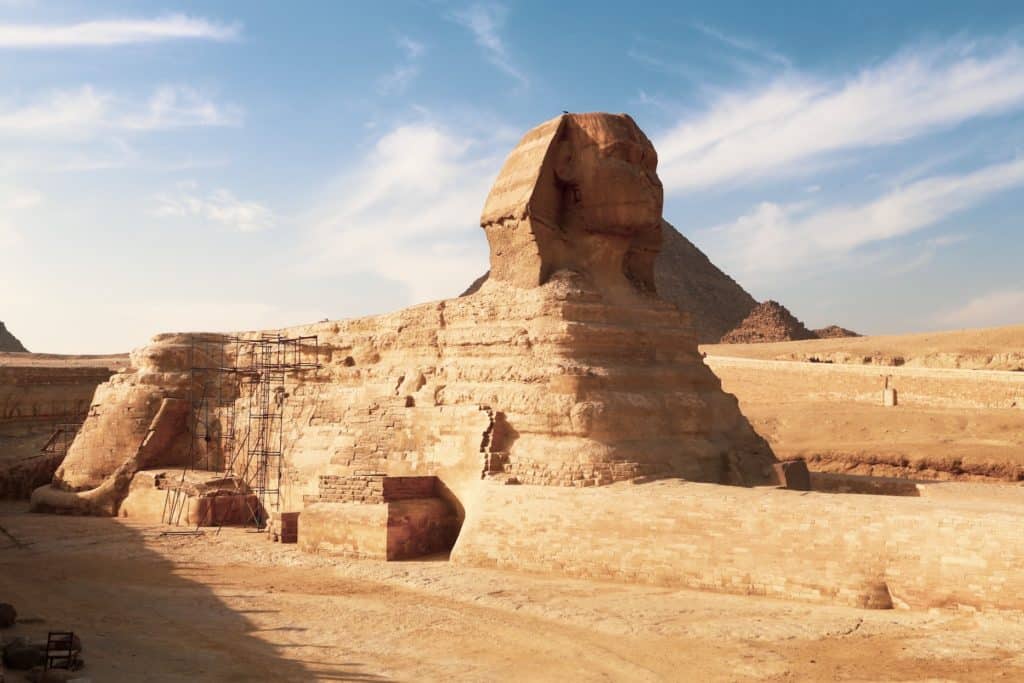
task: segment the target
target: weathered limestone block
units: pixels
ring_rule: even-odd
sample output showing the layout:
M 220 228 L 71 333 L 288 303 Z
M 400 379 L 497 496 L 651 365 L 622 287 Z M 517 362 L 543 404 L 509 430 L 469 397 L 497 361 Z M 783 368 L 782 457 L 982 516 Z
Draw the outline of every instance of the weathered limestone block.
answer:
M 309 504 L 301 514 L 302 524 L 298 539 L 300 549 L 312 553 L 394 561 L 449 551 L 455 542 L 461 524 L 455 509 L 445 501 L 436 497 L 406 498 L 384 502 L 325 502 Z

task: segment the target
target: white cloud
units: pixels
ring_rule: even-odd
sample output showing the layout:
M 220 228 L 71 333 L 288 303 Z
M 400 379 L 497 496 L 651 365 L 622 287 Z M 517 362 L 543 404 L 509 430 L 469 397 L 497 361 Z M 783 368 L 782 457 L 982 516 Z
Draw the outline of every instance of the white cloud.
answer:
M 409 303 L 456 295 L 486 268 L 486 242 L 478 223 L 482 204 L 501 162 L 491 140 L 481 141 L 458 136 L 431 122 L 400 126 L 382 136 L 366 157 L 329 185 L 310 217 L 310 228 L 305 237 L 306 272 L 325 274 L 341 271 L 369 272 L 405 285 L 410 295 Z
M 32 134 L 57 135 L 76 137 L 93 131 L 102 124 L 109 111 L 110 97 L 97 92 L 90 86 L 83 86 L 78 89 L 52 92 L 28 104 L 14 105 L 0 103 L 0 134 L 28 135 Z
M 241 113 L 237 107 L 230 105 L 219 105 L 194 89 L 184 86 L 165 86 L 158 88 L 148 101 L 142 114 L 126 115 L 122 120 L 122 125 L 127 128 L 141 130 L 154 130 L 198 126 L 227 126 L 238 125 L 241 121 Z
M 939 324 L 963 327 L 984 327 L 1024 323 L 1024 289 L 1007 289 L 989 292 L 972 299 L 962 306 L 939 315 L 936 319 Z
M 966 174 L 930 177 L 896 189 L 870 202 L 857 205 L 844 205 L 820 208 L 806 202 L 787 205 L 765 202 L 730 224 L 715 229 L 723 235 L 729 250 L 747 273 L 785 270 L 792 268 L 807 268 L 808 264 L 832 262 L 867 244 L 884 241 L 912 233 L 977 204 L 997 192 L 1024 184 L 1024 158 L 1009 162 L 988 166 Z M 952 238 L 939 238 L 931 247 L 947 246 Z
M 199 39 L 219 41 L 237 40 L 241 30 L 237 24 L 222 24 L 202 18 L 178 14 L 153 19 L 119 19 L 83 22 L 75 24 L 0 24 L 0 48 L 58 48 L 112 46 L 163 41 L 178 39 Z
M 806 170 L 808 162 L 822 155 L 852 149 L 893 144 L 974 118 L 999 114 L 1024 106 L 1024 49 L 1014 42 L 984 51 L 975 46 L 949 45 L 944 48 L 908 51 L 844 80 L 823 80 L 800 74 L 786 74 L 763 86 L 719 94 L 706 111 L 683 120 L 655 141 L 659 152 L 659 172 L 668 192 L 682 192 L 779 172 L 793 173 Z
M 164 218 L 195 218 L 220 224 L 239 232 L 255 232 L 273 227 L 276 222 L 275 214 L 266 206 L 260 202 L 239 200 L 231 191 L 224 189 L 218 189 L 204 195 L 198 192 L 197 186 L 193 183 L 182 184 L 177 193 L 156 196 L 156 206 L 153 210 L 153 215 Z
M 505 44 L 499 33 L 507 17 L 507 9 L 504 5 L 493 3 L 476 3 L 463 10 L 452 14 L 453 19 L 472 33 L 476 42 L 484 51 L 489 61 L 508 75 L 517 80 L 525 87 L 529 84 L 529 80 L 512 62 L 508 55 Z
M 0 101 L 0 136 L 10 135 L 22 138 L 26 136 L 40 136 L 78 139 L 91 137 L 102 131 L 123 130 L 147 131 L 195 126 L 222 126 L 237 125 L 241 120 L 241 111 L 235 106 L 218 104 L 198 91 L 188 87 L 164 85 L 158 88 L 141 108 L 128 99 L 101 92 L 88 84 L 76 89 L 53 91 L 28 102 Z
M 35 190 L 21 187 L 6 187 L 0 186 L 0 247 L 9 248 L 21 242 L 21 233 L 16 226 L 18 222 L 18 213 L 37 207 L 42 203 L 43 198 L 42 194 Z

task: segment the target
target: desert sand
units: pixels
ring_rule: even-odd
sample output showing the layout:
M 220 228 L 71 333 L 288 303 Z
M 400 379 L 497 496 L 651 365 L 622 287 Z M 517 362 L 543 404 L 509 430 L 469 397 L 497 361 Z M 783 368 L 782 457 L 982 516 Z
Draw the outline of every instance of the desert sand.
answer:
M 69 627 L 82 635 L 88 674 L 94 681 L 133 680 L 309 681 L 314 680 L 739 680 L 776 681 L 833 680 L 973 681 L 1018 680 L 1024 676 L 1024 621 L 1016 612 L 932 611 L 875 611 L 691 591 L 566 579 L 452 566 L 440 557 L 398 564 L 311 556 L 242 529 L 210 530 L 200 536 L 160 536 L 166 527 L 114 519 L 28 515 L 22 502 L 0 504 L 0 593 L 18 597 L 23 617 L 14 633 L 37 637 L 50 628 Z

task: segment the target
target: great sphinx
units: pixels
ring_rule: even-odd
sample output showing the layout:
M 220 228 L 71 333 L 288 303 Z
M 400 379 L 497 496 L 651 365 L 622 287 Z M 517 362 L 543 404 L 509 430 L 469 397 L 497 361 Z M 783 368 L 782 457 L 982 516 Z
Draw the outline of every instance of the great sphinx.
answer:
M 490 279 L 470 296 L 423 304 L 385 315 L 302 326 L 282 333 L 318 337 L 320 370 L 290 374 L 283 385 L 285 459 L 279 504 L 283 510 L 299 510 L 316 499 L 320 477 L 366 473 L 436 476 L 467 516 L 487 479 L 532 485 L 591 486 L 664 477 L 747 486 L 772 482 L 774 456 L 700 357 L 688 316 L 657 297 L 652 268 L 661 243 L 663 197 L 654 146 L 628 115 L 564 114 L 529 131 L 508 157 L 486 201 L 481 220 L 490 248 Z M 122 514 L 131 478 L 148 468 L 185 465 L 191 420 L 183 391 L 187 374 L 189 334 L 162 335 L 133 355 L 133 367 L 99 388 L 91 414 L 50 485 L 33 494 L 37 507 L 76 508 L 100 514 Z M 211 471 L 223 471 L 228 454 L 210 452 L 202 460 Z M 238 388 L 240 411 L 244 409 L 244 388 Z

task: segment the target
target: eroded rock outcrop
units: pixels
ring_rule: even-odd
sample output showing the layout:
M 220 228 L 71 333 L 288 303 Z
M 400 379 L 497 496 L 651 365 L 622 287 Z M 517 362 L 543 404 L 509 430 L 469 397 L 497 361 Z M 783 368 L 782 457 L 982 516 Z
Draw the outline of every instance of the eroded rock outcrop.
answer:
M 530 484 L 590 486 L 643 477 L 675 477 L 712 482 L 755 484 L 770 481 L 774 456 L 700 358 L 689 317 L 657 296 L 654 265 L 662 240 L 662 194 L 653 146 L 628 115 L 577 114 L 561 116 L 528 132 L 506 162 L 486 202 L 481 220 L 490 246 L 490 278 L 471 296 L 419 305 L 390 314 L 284 330 L 284 334 L 318 336 L 320 370 L 289 374 L 277 395 L 284 398 L 285 467 L 281 489 L 283 509 L 297 509 L 317 495 L 319 477 L 358 474 L 435 475 L 462 514 L 472 506 L 482 478 L 507 478 Z M 134 371 L 118 375 L 97 393 L 96 407 L 50 488 L 65 491 L 101 486 L 138 456 L 139 442 L 162 402 L 183 396 L 189 366 L 183 336 L 165 335 L 133 355 Z M 147 466 L 181 463 L 181 442 L 169 442 L 165 452 L 147 454 Z M 246 403 L 243 390 L 234 411 L 236 424 L 244 424 Z M 206 461 L 224 463 L 228 454 L 214 453 Z

